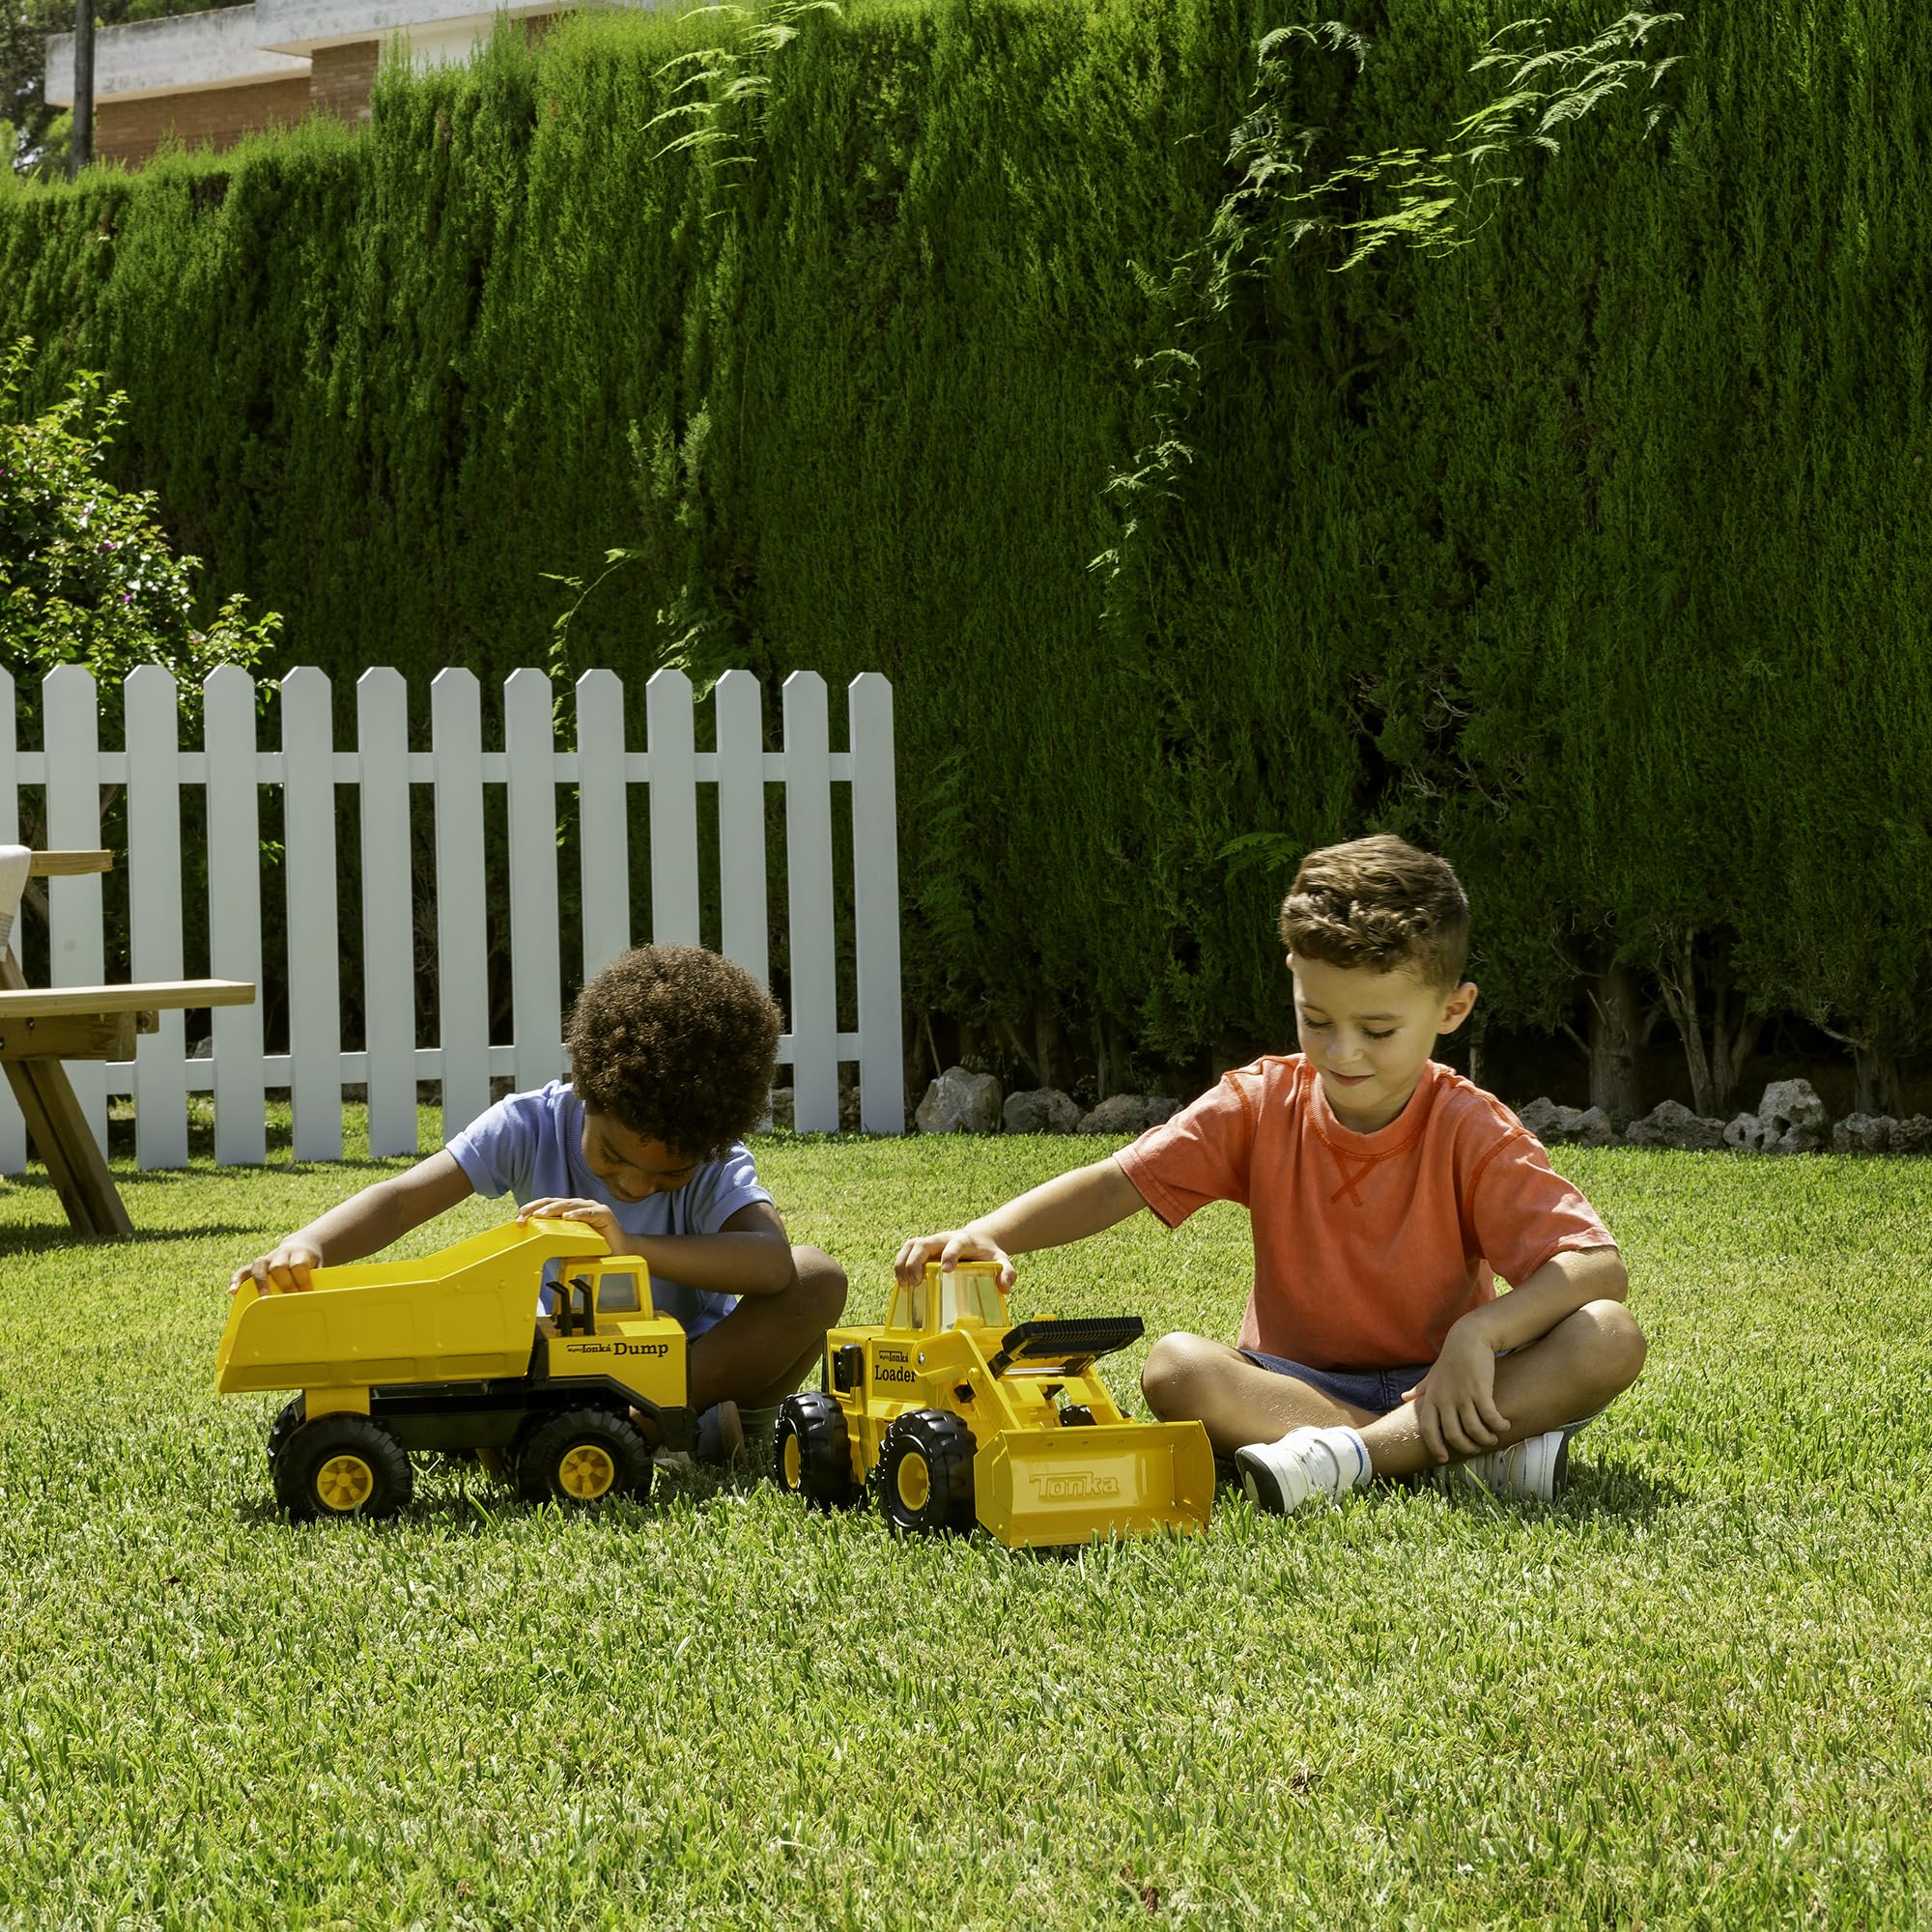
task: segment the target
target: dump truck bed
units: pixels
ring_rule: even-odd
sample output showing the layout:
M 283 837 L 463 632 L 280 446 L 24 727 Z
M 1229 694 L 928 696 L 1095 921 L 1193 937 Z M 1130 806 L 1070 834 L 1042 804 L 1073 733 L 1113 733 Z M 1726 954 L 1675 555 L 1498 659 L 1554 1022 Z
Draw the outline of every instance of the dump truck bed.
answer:
M 610 1253 L 603 1237 L 579 1222 L 541 1219 L 501 1224 L 435 1255 L 412 1260 L 316 1268 L 310 1292 L 264 1293 L 246 1282 L 235 1293 L 217 1357 L 216 1387 L 221 1393 L 476 1380 L 525 1375 L 530 1362 L 544 1263 L 552 1257 L 604 1258 Z

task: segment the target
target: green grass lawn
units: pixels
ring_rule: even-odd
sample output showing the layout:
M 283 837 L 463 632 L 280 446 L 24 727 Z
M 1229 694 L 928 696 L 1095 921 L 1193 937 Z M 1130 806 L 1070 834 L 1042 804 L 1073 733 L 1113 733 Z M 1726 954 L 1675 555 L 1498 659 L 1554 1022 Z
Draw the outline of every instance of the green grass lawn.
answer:
M 396 1522 L 291 1528 L 273 1514 L 262 1440 L 278 1398 L 216 1398 L 211 1378 L 232 1265 L 395 1162 L 143 1175 L 119 1167 L 136 1242 L 72 1247 L 44 1176 L 0 1185 L 0 1921 L 11 1924 L 1139 1926 L 1932 1924 L 1932 1164 L 1567 1150 L 1559 1154 L 1623 1240 L 1652 1356 L 1639 1385 L 1577 1444 L 1572 1491 L 1556 1508 L 1502 1506 L 1479 1494 L 1392 1491 L 1284 1523 L 1224 1493 L 1206 1539 L 1096 1547 L 1070 1558 L 1011 1555 L 984 1538 L 895 1546 L 876 1515 L 812 1516 L 770 1488 L 693 1474 L 588 1520 L 520 1508 L 479 1478 L 421 1465 L 414 1506 Z M 1099 1152 L 1094 1141 L 773 1139 L 759 1160 L 792 1230 L 846 1263 L 856 1319 L 878 1320 L 895 1242 Z M 1016 1311 L 1139 1312 L 1149 1326 L 1232 1334 L 1246 1292 L 1246 1216 L 1218 1208 L 1169 1236 L 1147 1215 L 1087 1245 L 1024 1263 Z M 426 1251 L 505 1212 L 475 1202 L 411 1244 Z M 1139 1350 L 1105 1366 L 1136 1409 Z

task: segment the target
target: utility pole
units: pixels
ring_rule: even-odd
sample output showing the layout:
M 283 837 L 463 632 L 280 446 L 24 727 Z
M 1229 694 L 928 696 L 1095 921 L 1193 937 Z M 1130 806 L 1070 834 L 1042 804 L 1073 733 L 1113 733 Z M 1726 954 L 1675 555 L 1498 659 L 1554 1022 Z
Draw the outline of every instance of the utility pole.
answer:
M 95 38 L 94 0 L 76 0 L 73 56 L 73 94 L 69 173 L 71 180 L 93 157 L 95 69 Z

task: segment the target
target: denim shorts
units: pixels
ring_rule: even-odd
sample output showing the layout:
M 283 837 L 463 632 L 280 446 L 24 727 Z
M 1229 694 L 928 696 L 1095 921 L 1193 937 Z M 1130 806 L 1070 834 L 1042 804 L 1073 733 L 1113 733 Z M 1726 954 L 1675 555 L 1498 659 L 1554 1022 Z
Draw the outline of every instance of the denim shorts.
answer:
M 1405 1392 L 1416 1386 L 1430 1371 L 1432 1363 L 1378 1369 L 1316 1369 L 1283 1357 L 1244 1349 L 1238 1352 L 1260 1368 L 1303 1381 L 1337 1402 L 1379 1416 L 1401 1406 Z

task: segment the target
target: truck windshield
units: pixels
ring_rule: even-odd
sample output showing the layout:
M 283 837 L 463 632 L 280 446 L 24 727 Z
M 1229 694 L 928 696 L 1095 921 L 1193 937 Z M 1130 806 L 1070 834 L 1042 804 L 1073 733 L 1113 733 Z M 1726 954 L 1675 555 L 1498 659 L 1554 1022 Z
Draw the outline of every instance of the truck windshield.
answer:
M 617 1313 L 637 1310 L 639 1305 L 637 1277 L 628 1273 L 604 1273 L 600 1277 L 597 1298 L 599 1313 Z
M 1004 1321 L 995 1273 L 961 1268 L 942 1277 L 941 1297 L 941 1326 L 949 1326 L 961 1321 L 999 1325 Z

